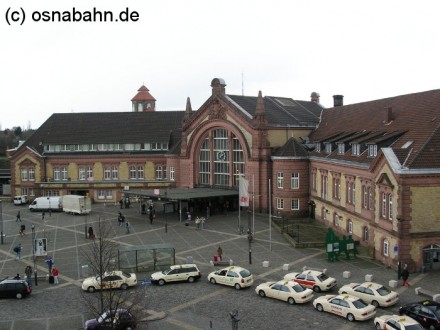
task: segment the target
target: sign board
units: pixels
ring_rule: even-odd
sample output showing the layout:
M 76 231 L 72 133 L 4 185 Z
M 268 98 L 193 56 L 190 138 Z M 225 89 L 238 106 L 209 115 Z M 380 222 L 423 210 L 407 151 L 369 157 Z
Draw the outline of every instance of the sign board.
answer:
M 160 189 L 154 189 L 154 195 L 160 195 Z
M 354 248 L 354 243 L 347 243 L 346 247 L 348 251 L 349 250 L 353 250 Z

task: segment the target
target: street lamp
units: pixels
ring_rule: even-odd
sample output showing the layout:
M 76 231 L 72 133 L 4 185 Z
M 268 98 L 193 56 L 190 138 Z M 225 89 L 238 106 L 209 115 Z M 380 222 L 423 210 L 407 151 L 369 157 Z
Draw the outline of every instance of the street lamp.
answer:
M 1 234 L 0 232 L 1 238 L 1 244 L 4 244 L 4 240 L 3 227 L 3 222 L 2 205 L 2 200 L 0 200 L 0 223 L 1 229 L 0 227 Z

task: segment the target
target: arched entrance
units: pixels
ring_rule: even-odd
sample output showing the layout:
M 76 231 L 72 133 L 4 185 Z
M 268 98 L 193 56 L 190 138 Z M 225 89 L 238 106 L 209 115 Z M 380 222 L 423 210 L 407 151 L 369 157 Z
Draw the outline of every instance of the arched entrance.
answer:
M 430 244 L 432 245 L 426 246 L 423 250 L 423 264 L 426 269 L 435 270 L 440 270 L 440 245 L 434 244 Z

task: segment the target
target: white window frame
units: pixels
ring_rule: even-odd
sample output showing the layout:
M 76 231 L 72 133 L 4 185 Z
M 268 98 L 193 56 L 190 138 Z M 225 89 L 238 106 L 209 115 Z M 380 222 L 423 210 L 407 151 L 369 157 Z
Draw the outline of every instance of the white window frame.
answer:
M 291 174 L 291 189 L 299 189 L 299 172 L 294 172 L 292 173 Z
M 111 180 L 111 167 L 109 166 L 105 166 L 104 169 L 104 180 Z
M 358 143 L 353 143 L 352 146 L 352 155 L 359 156 L 360 154 L 360 144 Z
M 279 210 L 283 210 L 284 208 L 284 199 L 280 198 L 277 198 L 277 209 Z
M 111 167 L 112 175 L 112 180 L 118 180 L 119 177 L 118 174 L 119 171 L 118 166 L 115 165 Z
M 389 220 L 393 220 L 393 195 L 391 194 L 389 194 L 388 199 L 388 216 Z
M 377 155 L 377 145 L 375 144 L 369 144 L 368 147 L 368 156 L 371 157 L 376 157 Z
M 343 143 L 338 143 L 338 154 L 343 155 L 345 152 L 345 144 Z
M 284 181 L 284 176 L 283 172 L 278 172 L 277 175 L 277 188 L 279 189 L 283 189 Z
M 175 169 L 174 167 L 170 167 L 170 181 L 175 181 Z
M 331 153 L 332 151 L 332 143 L 325 143 L 325 149 L 326 153 Z
M 353 222 L 352 220 L 348 220 L 348 233 L 351 234 L 353 233 Z
M 137 178 L 140 179 L 144 179 L 144 169 L 143 165 L 138 165 L 137 168 Z
M 389 255 L 389 242 L 386 238 L 383 242 L 383 255 L 388 257 Z
M 29 168 L 28 171 L 28 177 L 29 181 L 35 181 L 35 169 L 33 168 Z
M 382 192 L 381 195 L 381 206 L 382 204 L 381 214 L 382 218 L 386 218 L 387 212 L 387 196 L 385 192 Z
M 129 168 L 129 178 L 132 180 L 138 178 L 136 177 L 137 173 L 137 166 L 135 165 L 130 165 Z

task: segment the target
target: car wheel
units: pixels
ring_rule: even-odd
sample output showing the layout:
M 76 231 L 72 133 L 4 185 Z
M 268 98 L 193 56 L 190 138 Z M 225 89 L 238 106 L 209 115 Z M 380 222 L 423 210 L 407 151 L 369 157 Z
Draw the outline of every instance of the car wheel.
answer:
M 378 322 L 375 324 L 375 329 L 379 330 L 383 329 L 382 328 Z
M 89 286 L 87 290 L 90 294 L 91 293 L 95 292 L 95 287 L 91 286 L 90 287 Z
M 192 276 L 188 278 L 188 282 L 191 283 L 195 282 L 194 281 L 194 276 L 193 278 Z
M 262 290 L 261 289 L 258 293 L 260 297 L 265 297 L 266 295 L 264 291 Z
M 290 305 L 294 305 L 295 303 L 295 301 L 293 297 L 289 297 L 287 301 Z
M 319 286 L 314 286 L 313 289 L 314 292 L 319 293 L 321 292 L 321 290 Z
M 351 322 L 355 321 L 355 318 L 353 314 L 349 313 L 348 315 L 347 313 L 347 320 Z
M 324 310 L 322 305 L 321 304 L 317 304 L 316 307 L 316 308 L 319 312 L 323 312 Z
M 160 279 L 158 282 L 159 286 L 162 286 L 166 283 L 164 279 Z
M 120 289 L 125 290 L 129 287 L 128 286 L 126 283 L 122 283 L 124 284 L 121 284 Z
M 241 288 L 240 284 L 238 283 L 237 282 L 234 286 L 236 290 L 240 290 Z
M 22 293 L 18 292 L 17 294 L 16 292 L 16 298 L 18 299 L 22 299 L 23 297 Z
M 216 282 L 215 278 L 212 277 L 210 280 L 211 285 L 212 284 L 216 284 Z
M 373 300 L 371 304 L 375 307 L 378 308 L 379 307 L 379 303 L 375 300 Z

